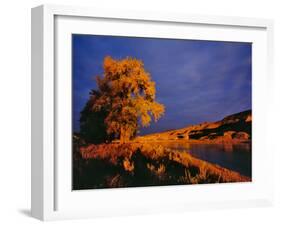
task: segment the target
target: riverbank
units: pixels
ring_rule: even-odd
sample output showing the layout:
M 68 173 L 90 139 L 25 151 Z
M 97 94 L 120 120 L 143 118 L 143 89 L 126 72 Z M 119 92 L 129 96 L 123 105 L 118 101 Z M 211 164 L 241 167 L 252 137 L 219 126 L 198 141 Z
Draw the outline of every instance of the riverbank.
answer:
M 183 144 L 225 144 L 233 144 L 231 145 L 238 144 L 251 144 L 251 140 L 247 139 L 227 139 L 219 138 L 211 140 L 201 140 L 191 139 L 187 140 L 177 139 L 165 139 L 161 140 L 161 139 L 156 140 L 150 139 L 144 139 L 140 137 L 139 137 L 129 142 L 134 143 L 151 144 L 156 143 L 163 144 L 161 143 L 174 144 L 172 143 L 178 144 L 176 143 Z M 119 143 L 119 141 L 115 141 L 114 143 Z
M 124 187 L 147 186 L 172 185 L 191 184 L 223 183 L 236 182 L 246 182 L 251 181 L 251 178 L 245 176 L 217 165 L 209 163 L 194 157 L 187 153 L 163 147 L 162 145 L 155 143 L 139 143 L 133 142 L 125 144 L 112 144 L 88 145 L 82 144 L 75 140 L 73 150 L 73 189 L 109 188 Z
M 252 131 L 252 115 L 251 110 L 246 110 L 248 111 L 241 112 L 224 117 L 223 119 L 215 122 L 204 122 L 196 125 L 192 125 L 182 128 L 165 131 L 138 136 L 135 140 L 140 142 L 153 141 L 185 141 L 192 142 L 216 144 L 223 143 L 238 143 L 251 142 Z

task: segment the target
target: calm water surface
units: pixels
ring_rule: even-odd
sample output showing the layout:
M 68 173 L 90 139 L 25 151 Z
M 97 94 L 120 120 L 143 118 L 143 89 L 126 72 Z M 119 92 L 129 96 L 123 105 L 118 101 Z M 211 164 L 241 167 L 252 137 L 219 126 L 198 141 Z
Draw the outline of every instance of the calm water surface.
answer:
M 251 144 L 198 144 L 176 143 L 166 143 L 161 145 L 163 145 L 167 147 L 172 149 L 186 151 L 195 157 L 221 166 L 240 173 L 240 174 L 251 177 L 252 173 L 251 166 L 251 162 L 252 157 L 251 152 Z

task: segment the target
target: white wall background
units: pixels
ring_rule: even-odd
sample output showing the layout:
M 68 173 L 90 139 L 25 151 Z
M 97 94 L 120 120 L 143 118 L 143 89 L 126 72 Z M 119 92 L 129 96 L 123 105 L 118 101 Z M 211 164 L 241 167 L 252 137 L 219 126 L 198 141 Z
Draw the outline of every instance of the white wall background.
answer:
M 270 112 L 271 117 L 268 123 L 269 130 L 272 134 L 270 141 L 275 151 L 275 172 L 268 175 L 275 178 L 275 207 L 265 208 L 202 211 L 172 214 L 124 217 L 101 219 L 52 222 L 48 223 L 54 225 L 158 225 L 229 225 L 281 225 L 281 198 L 280 194 L 281 188 L 281 150 L 278 146 L 281 126 L 281 81 L 280 77 L 281 47 L 281 17 L 279 1 L 269 0 L 254 1 L 246 0 L 213 0 L 209 1 L 197 0 L 173 0 L 165 1 L 141 0 L 137 1 L 123 0 L 100 1 L 94 0 L 57 0 L 52 2 L 48 0 L 43 1 L 29 0 L 8 0 L 1 2 L 0 15 L 0 63 L 1 78 L 0 87 L 0 101 L 1 105 L 0 116 L 0 139 L 1 143 L 0 166 L 0 225 L 37 225 L 42 223 L 30 217 L 30 120 L 30 41 L 30 8 L 45 3 L 50 3 L 87 6 L 103 8 L 130 9 L 199 14 L 240 16 L 252 17 L 271 18 L 275 20 L 275 78 L 274 105 Z

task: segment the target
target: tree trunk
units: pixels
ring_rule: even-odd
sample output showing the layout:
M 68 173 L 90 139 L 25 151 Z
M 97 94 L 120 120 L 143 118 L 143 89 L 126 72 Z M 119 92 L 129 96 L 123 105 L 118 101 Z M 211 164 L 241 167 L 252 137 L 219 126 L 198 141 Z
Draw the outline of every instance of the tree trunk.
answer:
M 120 143 L 123 144 L 126 142 L 126 130 L 125 126 L 123 126 L 121 127 L 120 136 Z
M 129 141 L 130 136 L 129 129 L 128 130 L 127 126 L 122 126 L 120 132 L 120 143 L 123 144 Z

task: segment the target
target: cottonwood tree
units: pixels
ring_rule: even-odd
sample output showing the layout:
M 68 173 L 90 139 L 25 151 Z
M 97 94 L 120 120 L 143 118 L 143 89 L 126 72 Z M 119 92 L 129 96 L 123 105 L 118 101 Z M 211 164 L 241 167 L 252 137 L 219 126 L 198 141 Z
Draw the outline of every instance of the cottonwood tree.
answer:
M 98 111 L 94 111 L 92 110 L 94 102 L 95 102 L 96 98 L 98 98 L 99 94 L 100 93 L 95 90 L 91 90 L 90 94 L 90 98 L 85 105 L 83 109 L 80 113 L 80 134 L 81 136 L 86 142 L 91 143 L 96 143 L 94 144 L 103 143 L 109 141 L 113 138 L 110 134 L 107 134 L 106 127 L 105 123 L 104 122 L 105 119 L 108 114 L 106 109 L 102 108 Z
M 97 91 L 93 92 L 88 103 L 93 112 L 102 112 L 106 114 L 104 118 L 104 123 L 106 127 L 107 135 L 114 134 L 119 137 L 121 143 L 125 143 L 135 136 L 139 126 L 148 127 L 152 120 L 156 121 L 163 115 L 165 110 L 164 105 L 156 102 L 155 97 L 156 91 L 155 86 L 155 82 L 151 80 L 151 76 L 144 68 L 143 62 L 131 57 L 119 60 L 114 59 L 109 56 L 104 58 L 103 67 L 104 72 L 102 76 L 97 76 L 96 79 L 98 87 Z

